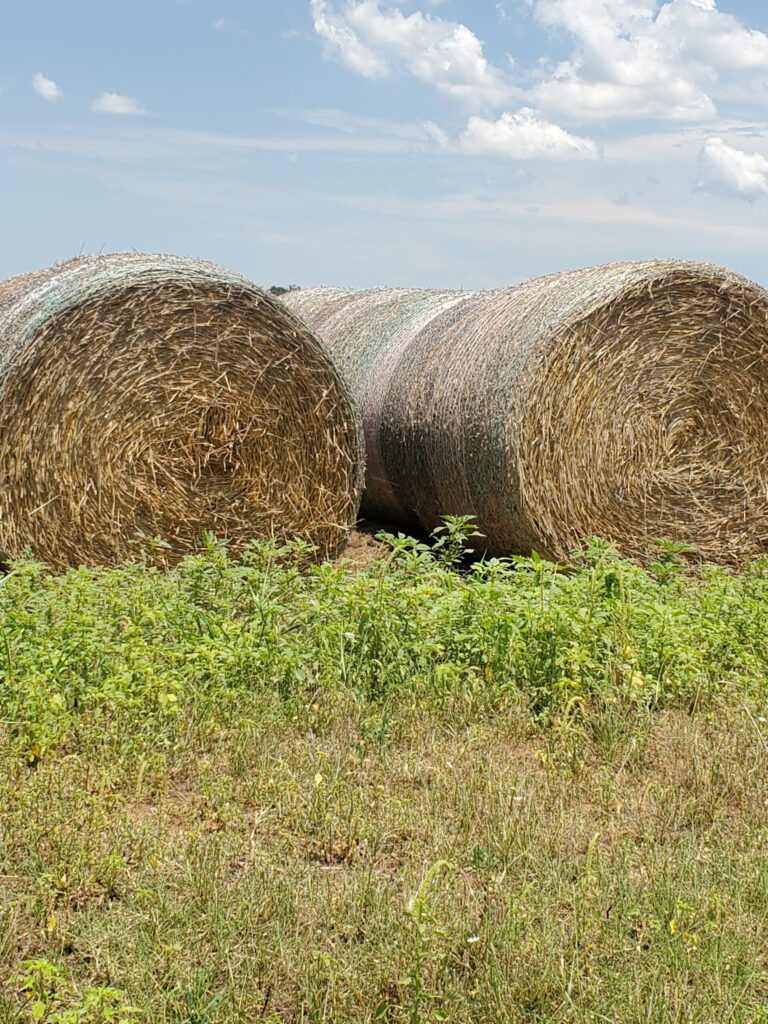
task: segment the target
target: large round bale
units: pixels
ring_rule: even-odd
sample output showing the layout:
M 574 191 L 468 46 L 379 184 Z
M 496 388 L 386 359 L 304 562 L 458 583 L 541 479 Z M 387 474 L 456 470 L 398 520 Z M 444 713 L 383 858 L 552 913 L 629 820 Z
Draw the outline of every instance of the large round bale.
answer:
M 161 538 L 160 550 L 169 561 L 197 548 L 205 530 L 227 539 L 235 552 L 252 539 L 302 539 L 317 546 L 320 557 L 341 550 L 357 514 L 362 477 L 362 436 L 358 412 L 332 361 L 312 332 L 277 301 L 240 276 L 209 263 L 169 256 L 127 254 L 80 258 L 0 284 L 0 552 L 6 559 L 20 556 L 27 547 L 51 565 L 112 563 L 136 553 L 137 545 Z
M 444 514 L 474 514 L 489 553 L 537 552 L 562 561 L 589 535 L 608 537 L 626 554 L 642 558 L 658 537 L 692 544 L 702 559 L 728 563 L 765 552 L 768 547 L 768 294 L 748 280 L 717 267 L 682 261 L 652 261 L 603 266 L 551 276 L 494 292 L 459 293 L 383 290 L 353 293 L 325 289 L 294 293 L 286 300 L 324 339 L 362 406 L 370 469 L 363 506 L 366 515 L 431 530 Z
M 398 363 L 419 333 L 437 314 L 448 310 L 466 298 L 466 293 L 431 290 L 381 289 L 357 292 L 338 288 L 323 288 L 290 292 L 282 300 L 300 314 L 337 354 L 336 358 L 362 412 L 366 455 L 365 486 L 363 494 L 363 510 L 369 517 L 386 522 L 398 522 L 418 527 L 418 520 L 400 500 L 400 483 L 396 466 L 392 474 L 385 465 L 382 427 L 385 402 L 389 399 L 392 379 Z

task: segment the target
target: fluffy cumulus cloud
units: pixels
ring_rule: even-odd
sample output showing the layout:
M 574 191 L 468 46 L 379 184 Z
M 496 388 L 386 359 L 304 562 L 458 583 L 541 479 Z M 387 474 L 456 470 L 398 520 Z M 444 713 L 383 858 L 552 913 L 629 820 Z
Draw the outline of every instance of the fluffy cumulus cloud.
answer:
M 764 96 L 768 73 L 768 36 L 718 8 L 717 0 L 526 0 L 538 21 L 550 32 L 572 36 L 575 44 L 569 57 L 554 67 L 538 66 L 526 82 L 519 76 L 514 86 L 508 74 L 487 60 L 481 40 L 465 25 L 420 11 L 406 13 L 399 4 L 375 0 L 309 0 L 316 33 L 324 40 L 327 55 L 363 76 L 375 79 L 407 72 L 476 112 L 503 109 L 513 95 L 546 114 L 579 122 L 608 118 L 655 119 L 696 122 L 715 118 L 719 100 Z M 496 4 L 500 17 L 509 16 L 505 2 Z
M 751 154 L 729 145 L 722 138 L 710 138 L 704 144 L 699 157 L 700 174 L 699 187 L 704 190 L 726 194 L 749 200 L 768 194 L 768 159 L 757 153 Z
M 674 0 L 662 6 L 656 19 L 656 31 L 670 38 L 688 65 L 697 62 L 719 71 L 768 71 L 768 34 L 745 27 L 736 17 L 718 10 L 716 0 Z
M 715 117 L 717 93 L 768 73 L 768 35 L 745 27 L 738 19 L 718 9 L 716 0 L 672 0 L 661 4 L 656 0 L 532 0 L 536 18 L 547 28 L 566 31 L 575 37 L 577 46 L 572 54 L 532 89 L 531 96 L 541 108 L 582 119 L 614 117 L 655 118 L 677 120 L 703 120 Z
M 63 96 L 63 91 L 54 81 L 48 78 L 41 73 L 37 73 L 32 80 L 32 86 L 37 95 L 47 101 L 54 102 Z
M 147 113 L 135 99 L 112 92 L 104 92 L 92 105 L 92 110 L 98 113 L 120 115 L 139 115 Z
M 359 74 L 372 79 L 407 73 L 433 87 L 446 96 L 471 109 L 481 109 L 501 105 L 509 94 L 509 86 L 504 74 L 487 60 L 479 38 L 465 25 L 418 11 L 407 14 L 397 7 L 382 7 L 380 0 L 346 0 L 339 8 L 324 0 L 309 0 L 315 29 L 324 41 L 327 54 Z
M 515 113 L 505 113 L 497 120 L 490 120 L 477 116 L 471 118 L 467 128 L 460 140 L 461 148 L 465 153 L 476 155 L 494 155 L 516 160 L 539 159 L 551 160 L 596 159 L 598 155 L 597 147 L 591 140 L 570 134 L 562 128 L 542 118 L 529 108 L 524 108 Z

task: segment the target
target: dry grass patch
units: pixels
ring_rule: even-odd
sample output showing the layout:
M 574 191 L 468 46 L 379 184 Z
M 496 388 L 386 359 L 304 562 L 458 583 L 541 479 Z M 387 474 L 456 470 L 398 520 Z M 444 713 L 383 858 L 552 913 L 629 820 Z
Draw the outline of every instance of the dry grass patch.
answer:
M 649 574 L 594 544 L 580 569 L 566 577 L 539 560 L 451 569 L 457 550 L 451 538 L 440 548 L 391 537 L 387 558 L 307 567 L 302 552 L 258 546 L 235 562 L 218 546 L 164 574 L 147 562 L 52 576 L 33 563 L 20 563 L 0 587 L 0 978 L 0 1022 L 233 1024 L 477 1022 L 765 1022 L 768 999 L 768 725 L 765 566 L 756 563 L 743 577 L 709 568 L 696 578 L 683 574 L 668 551 Z
M 629 743 L 610 757 L 589 742 L 579 763 L 556 761 L 551 744 L 532 737 L 517 717 L 453 730 L 428 718 L 414 718 L 404 739 L 377 749 L 362 741 L 360 725 L 339 721 L 320 735 L 304 728 L 276 737 L 247 725 L 187 763 L 180 778 L 171 771 L 154 800 L 136 799 L 136 783 L 109 788 L 78 758 L 8 780 L 15 795 L 3 832 L 4 896 L 6 970 L 31 957 L 64 964 L 79 986 L 115 986 L 146 1020 L 373 1020 L 528 1021 L 760 1020 L 768 993 L 766 916 L 768 912 L 765 745 L 746 713 L 732 709 L 711 722 L 676 712 L 648 725 L 640 756 Z M 18 995 L 7 997 L 6 1012 L 20 1005 Z

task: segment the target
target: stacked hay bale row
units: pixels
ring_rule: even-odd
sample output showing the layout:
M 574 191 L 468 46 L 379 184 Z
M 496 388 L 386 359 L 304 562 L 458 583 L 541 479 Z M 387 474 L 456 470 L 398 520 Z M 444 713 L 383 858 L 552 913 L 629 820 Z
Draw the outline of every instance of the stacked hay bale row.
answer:
M 357 515 L 362 474 L 362 441 L 359 417 L 346 385 L 313 333 L 277 301 L 241 277 L 208 263 L 171 257 L 129 254 L 78 259 L 0 284 L 0 552 L 4 558 L 18 557 L 30 545 L 36 556 L 55 565 L 116 562 L 136 552 L 136 542 L 161 537 L 170 560 L 195 549 L 205 529 L 229 540 L 235 551 L 254 538 L 302 538 L 316 546 L 321 557 L 335 554 L 344 544 Z
M 54 565 L 119 561 L 153 536 L 163 538 L 170 560 L 194 549 L 206 528 L 229 540 L 236 551 L 253 538 L 304 538 L 324 557 L 341 550 L 358 509 L 363 461 L 360 405 L 368 460 L 364 510 L 372 518 L 430 530 L 447 514 L 474 514 L 491 554 L 532 551 L 564 560 L 585 535 L 607 536 L 629 555 L 644 556 L 655 537 L 666 536 L 692 544 L 703 558 L 729 563 L 766 551 L 768 540 L 768 295 L 753 283 L 719 268 L 675 260 L 620 264 L 556 275 L 495 292 L 323 289 L 290 293 L 281 304 L 240 276 L 199 261 L 133 254 L 83 258 L 0 284 L 0 555 L 16 558 L 27 547 Z
M 644 557 L 655 538 L 668 537 L 694 545 L 702 558 L 731 563 L 766 551 L 768 544 L 768 294 L 750 281 L 717 267 L 679 261 L 655 261 L 604 266 L 547 277 L 495 292 L 457 293 L 389 289 L 355 293 L 336 289 L 294 292 L 284 299 L 325 341 L 362 407 L 369 463 L 363 510 L 372 517 L 432 530 L 443 514 L 474 514 L 490 553 L 530 552 L 565 560 L 584 536 L 599 535 L 614 541 L 628 555 Z

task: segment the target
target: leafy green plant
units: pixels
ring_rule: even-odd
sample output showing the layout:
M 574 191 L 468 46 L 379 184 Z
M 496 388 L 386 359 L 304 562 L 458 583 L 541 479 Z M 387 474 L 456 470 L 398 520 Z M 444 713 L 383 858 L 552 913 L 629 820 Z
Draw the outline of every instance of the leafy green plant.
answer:
M 81 568 L 57 576 L 31 559 L 15 564 L 0 582 L 0 967 L 0 1020 L 66 1024 L 147 1019 L 192 1024 L 301 1019 L 345 1023 L 365 1019 L 466 1022 L 728 1020 L 736 1024 L 759 1022 L 768 994 L 763 958 L 768 889 L 764 868 L 768 719 L 768 561 L 755 561 L 739 573 L 714 566 L 683 567 L 677 548 L 662 543 L 647 569 L 624 559 L 605 541 L 589 539 L 567 570 L 540 557 L 467 560 L 473 523 L 455 519 L 428 542 L 387 535 L 381 557 L 361 565 L 343 560 L 313 566 L 305 544 L 254 544 L 238 559 L 210 535 L 200 552 L 164 572 L 158 550 L 110 569 Z
M 456 566 L 465 556 L 475 553 L 469 542 L 474 538 L 482 538 L 482 534 L 475 529 L 475 517 L 470 515 L 444 516 L 442 523 L 433 532 L 432 554 L 439 563 L 448 567 Z
M 10 983 L 23 1000 L 23 1011 L 28 1019 L 36 1024 L 135 1024 L 137 1011 L 127 1004 L 124 993 L 109 986 L 90 986 L 79 992 L 62 967 L 45 959 L 30 959 L 22 962 Z
M 444 1005 L 447 999 L 446 993 L 433 990 L 430 985 L 430 973 L 439 968 L 446 955 L 440 944 L 445 937 L 436 908 L 437 898 L 436 883 L 441 875 L 449 874 L 455 871 L 455 866 L 443 859 L 431 865 L 424 875 L 416 892 L 404 910 L 408 930 L 410 963 L 408 972 L 400 978 L 398 984 L 404 994 L 399 1006 L 409 1024 L 416 1024 L 428 1020 L 442 1021 L 446 1019 Z
M 731 685 L 750 698 L 764 699 L 768 648 L 768 584 L 764 568 L 757 563 L 740 576 L 716 567 L 703 567 L 697 576 L 682 574 L 677 545 L 664 545 L 648 571 L 622 559 L 605 542 L 591 541 L 581 554 L 581 565 L 569 573 L 537 557 L 483 560 L 454 571 L 473 533 L 470 517 L 453 517 L 437 530 L 434 547 L 402 537 L 387 539 L 391 555 L 357 569 L 343 562 L 308 567 L 302 545 L 254 545 L 239 562 L 229 558 L 225 546 L 209 538 L 204 551 L 165 573 L 146 560 L 109 570 L 81 569 L 56 577 L 35 562 L 17 563 L 0 587 L 0 716 L 20 755 L 33 767 L 63 747 L 76 747 L 92 729 L 128 750 L 151 718 L 154 747 L 169 748 L 188 717 L 256 691 L 276 693 L 289 716 L 318 697 L 352 691 L 375 703 L 414 698 L 451 714 L 472 714 L 523 699 L 540 725 L 562 718 L 567 708 L 609 707 L 618 700 L 638 707 L 705 706 Z

